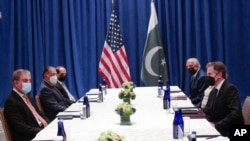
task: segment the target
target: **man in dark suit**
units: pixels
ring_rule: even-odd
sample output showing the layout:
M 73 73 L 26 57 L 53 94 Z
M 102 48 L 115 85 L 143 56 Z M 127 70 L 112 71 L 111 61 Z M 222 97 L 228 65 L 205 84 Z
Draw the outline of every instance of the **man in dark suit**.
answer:
M 13 141 L 29 141 L 33 139 L 39 131 L 43 129 L 49 122 L 49 121 L 39 110 L 37 106 L 28 94 L 31 90 L 31 76 L 29 70 L 19 69 L 15 71 L 14 70 L 12 77 L 13 90 L 12 90 L 10 94 L 7 98 L 5 102 L 4 109 L 4 114 L 7 122 L 9 126 Z
M 56 85 L 58 80 L 57 81 L 56 71 L 55 67 L 49 66 L 45 68 L 43 72 L 43 79 L 39 92 L 41 102 L 45 113 L 47 117 L 51 120 L 55 119 L 57 114 L 60 112 L 64 111 L 69 105 L 61 93 L 55 86 Z
M 65 68 L 66 67 L 61 66 L 57 66 L 56 68 L 58 81 L 56 85 L 56 86 L 60 91 L 62 95 L 63 93 L 63 96 L 69 105 L 75 102 L 75 99 L 70 92 L 67 87 L 65 83 L 63 82 L 66 78 L 67 72 Z
M 199 108 L 201 107 L 201 103 L 204 95 L 204 91 L 208 86 L 204 80 L 206 73 L 202 70 L 199 62 L 197 58 L 189 58 L 186 62 L 186 67 L 190 74 L 192 75 L 191 80 L 189 86 L 189 93 L 190 91 L 189 97 L 191 101 L 194 106 Z
M 211 62 L 207 64 L 207 75 L 206 80 L 208 84 L 214 87 L 210 94 L 209 95 L 207 103 L 204 109 L 204 111 L 206 115 L 207 120 L 211 122 L 211 125 L 215 127 L 223 136 L 230 136 L 230 126 L 234 125 L 235 124 L 243 124 L 243 120 L 241 106 L 240 97 L 238 89 L 234 85 L 227 81 L 227 73 L 226 66 L 221 62 Z

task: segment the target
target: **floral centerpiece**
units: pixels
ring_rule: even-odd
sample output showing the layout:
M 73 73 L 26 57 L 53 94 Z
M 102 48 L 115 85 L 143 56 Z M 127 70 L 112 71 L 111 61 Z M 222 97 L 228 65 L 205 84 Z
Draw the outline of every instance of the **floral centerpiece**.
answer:
M 133 82 L 125 82 L 122 84 L 122 88 L 123 88 L 119 93 L 119 97 L 121 100 L 122 98 L 124 102 L 126 102 L 130 103 L 130 99 L 134 100 L 136 97 L 136 96 L 133 90 L 135 86 Z
M 130 104 L 127 102 L 123 102 L 119 104 L 115 109 L 116 113 L 120 115 L 121 119 L 121 125 L 131 125 L 130 118 L 131 115 L 135 113 L 136 109 Z
M 110 130 L 108 130 L 108 131 L 100 133 L 100 135 L 98 139 L 95 141 L 124 141 L 125 139 L 125 137 L 124 136 L 120 136 L 120 135 Z

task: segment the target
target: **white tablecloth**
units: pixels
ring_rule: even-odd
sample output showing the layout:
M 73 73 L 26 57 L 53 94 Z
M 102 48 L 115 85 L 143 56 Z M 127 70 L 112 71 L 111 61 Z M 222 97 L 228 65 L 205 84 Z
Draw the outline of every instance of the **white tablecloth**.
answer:
M 94 141 L 99 137 L 100 133 L 109 130 L 111 130 L 125 137 L 126 141 L 164 141 L 173 140 L 172 125 L 174 115 L 171 111 L 163 109 L 163 103 L 162 98 L 157 97 L 157 87 L 137 87 L 133 90 L 136 94 L 136 100 L 131 100 L 131 104 L 136 108 L 136 113 L 131 116 L 132 125 L 127 126 L 125 125 L 120 125 L 120 116 L 116 114 L 114 110 L 117 105 L 123 101 L 117 97 L 120 89 L 108 89 L 108 94 L 104 96 L 104 102 L 102 103 L 90 102 L 91 116 L 86 119 L 74 118 L 71 120 L 64 120 L 64 124 L 66 132 L 68 139 L 67 141 Z M 205 119 L 190 119 L 190 131 L 196 131 L 198 135 L 219 135 L 216 129 L 211 126 Z M 57 134 L 57 118 L 52 122 L 47 127 L 37 134 L 37 136 L 32 140 L 52 140 Z M 193 107 L 189 99 L 186 100 L 179 100 L 173 105 L 180 107 Z M 75 103 L 70 107 L 66 110 L 71 111 L 80 110 L 83 103 Z M 175 95 L 178 93 L 171 93 L 171 95 Z M 179 92 L 180 95 L 185 93 Z

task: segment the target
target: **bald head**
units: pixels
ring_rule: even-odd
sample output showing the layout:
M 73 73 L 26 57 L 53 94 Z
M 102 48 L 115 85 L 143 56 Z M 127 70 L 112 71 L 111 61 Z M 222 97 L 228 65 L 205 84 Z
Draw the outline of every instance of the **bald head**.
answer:
M 186 63 L 186 67 L 190 74 L 193 75 L 200 69 L 200 64 L 197 58 L 190 58 L 188 59 L 187 59 Z
M 65 67 L 61 66 L 57 66 L 56 68 L 58 80 L 60 81 L 64 81 L 66 78 L 67 72 Z
M 190 58 L 186 61 L 186 65 L 187 69 L 192 67 L 196 67 L 200 68 L 200 64 L 198 59 L 196 58 Z

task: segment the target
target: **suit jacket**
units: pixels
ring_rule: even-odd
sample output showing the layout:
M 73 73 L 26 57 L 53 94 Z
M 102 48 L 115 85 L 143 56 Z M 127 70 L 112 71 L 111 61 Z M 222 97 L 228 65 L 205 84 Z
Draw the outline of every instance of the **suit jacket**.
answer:
M 205 80 L 206 73 L 202 70 L 201 69 L 197 72 L 196 76 L 192 76 L 192 78 L 190 84 L 189 91 L 190 89 L 190 95 L 189 97 L 192 103 L 195 107 L 201 107 L 201 103 L 204 96 L 204 92 L 205 90 L 208 86 L 205 81 L 204 78 Z
M 55 85 L 58 90 L 60 91 L 63 96 L 65 100 L 68 104 L 69 105 L 70 105 L 75 102 L 73 101 L 71 101 L 68 95 L 68 94 L 62 85 L 61 85 L 58 81 L 56 85 Z
M 212 94 L 209 95 L 208 101 L 204 111 L 206 113 L 206 117 L 208 121 L 215 123 L 215 128 L 224 136 L 229 136 L 230 134 L 230 125 L 237 124 L 243 124 L 242 110 L 241 107 L 240 96 L 238 91 L 236 87 L 232 84 L 225 80 L 222 85 L 219 91 L 218 93 L 217 91 L 217 96 Z
M 59 111 L 60 112 L 64 111 L 69 105 L 65 100 L 63 96 L 59 90 L 53 85 L 50 84 L 45 81 L 44 80 L 41 84 L 40 91 L 39 89 L 40 98 L 42 105 L 44 109 L 46 115 L 51 121 L 56 118 L 56 114 L 57 115 Z
M 12 90 L 11 94 L 8 96 L 5 102 L 4 109 L 4 114 L 7 122 L 9 126 L 13 141 L 29 141 L 33 139 L 39 131 L 43 129 L 43 127 L 40 127 L 36 119 L 33 115 L 32 113 L 21 97 L 13 90 Z M 31 103 L 35 108 L 35 109 L 39 115 L 40 114 L 49 124 L 49 121 L 40 111 L 37 106 L 31 98 L 27 95 L 29 98 Z

